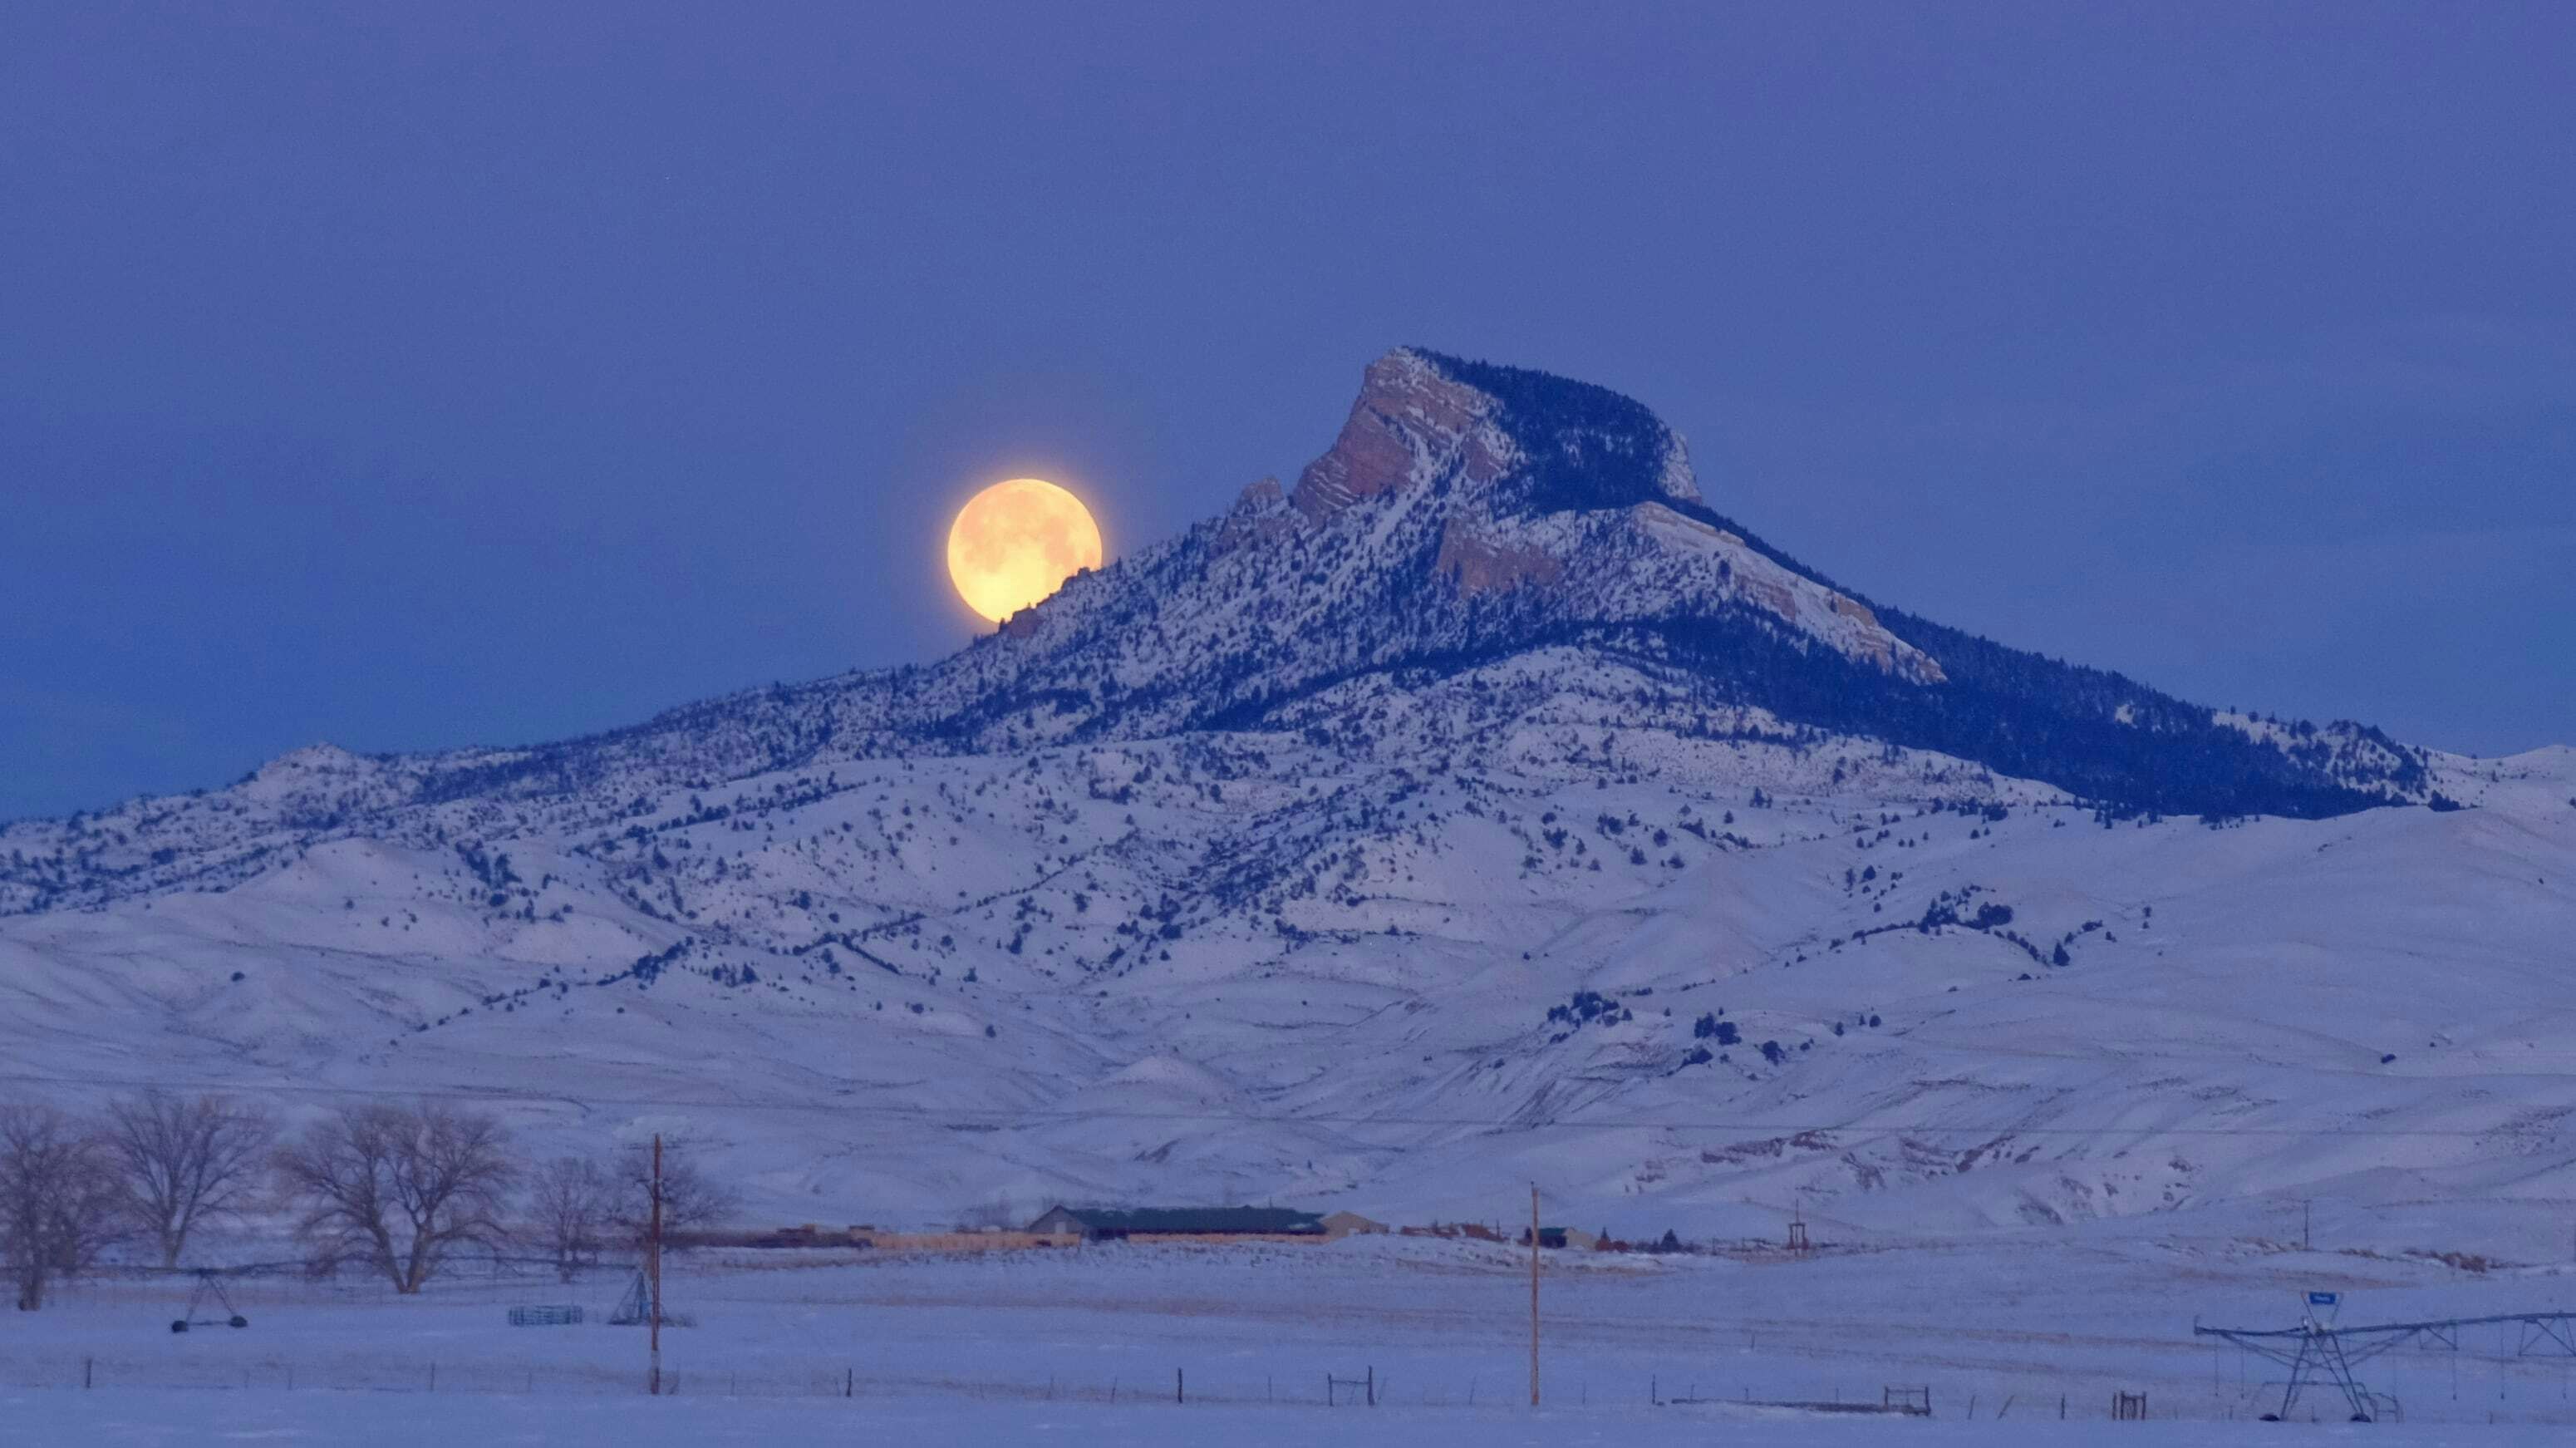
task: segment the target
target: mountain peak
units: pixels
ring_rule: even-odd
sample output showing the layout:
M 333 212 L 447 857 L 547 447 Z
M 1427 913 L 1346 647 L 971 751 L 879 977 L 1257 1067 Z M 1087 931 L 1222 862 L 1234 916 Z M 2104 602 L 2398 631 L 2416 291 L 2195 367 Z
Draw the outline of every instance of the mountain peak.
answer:
M 1652 502 L 1704 505 L 1681 438 L 1645 405 L 1612 389 L 1537 370 L 1471 360 L 1420 349 L 1404 349 L 1446 379 L 1489 400 L 1486 414 L 1512 442 L 1523 472 L 1507 501 L 1513 510 L 1532 515 L 1578 509 L 1617 508 Z
M 1296 487 L 1295 504 L 1309 519 L 1325 519 L 1363 500 L 1385 496 L 1416 480 L 1479 496 L 1496 515 L 1521 516 L 1662 502 L 1699 506 L 1702 500 L 1679 437 L 1641 403 L 1609 389 L 1534 370 L 1474 361 L 1422 348 L 1402 346 L 1368 364 L 1360 393 L 1333 446 L 1305 469 Z

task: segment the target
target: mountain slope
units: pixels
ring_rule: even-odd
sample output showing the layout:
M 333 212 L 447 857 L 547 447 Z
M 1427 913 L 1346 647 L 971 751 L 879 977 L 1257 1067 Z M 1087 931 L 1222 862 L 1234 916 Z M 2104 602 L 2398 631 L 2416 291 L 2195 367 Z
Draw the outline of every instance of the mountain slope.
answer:
M 488 1092 L 546 1141 L 573 1146 L 625 1122 L 687 1118 L 784 1214 L 815 1196 L 927 1212 L 985 1196 L 1290 1196 L 1464 1211 L 1499 1182 L 1534 1176 L 1572 1194 L 1677 1209 L 1817 1188 L 1871 1209 L 1997 1222 L 2151 1208 L 2343 1179 L 2402 1158 L 2412 1191 L 2554 1190 L 2557 1085 L 2514 1073 L 2515 1053 L 2566 1046 L 2552 955 L 2576 918 L 2576 769 L 2563 751 L 2483 763 L 2398 746 L 2372 730 L 2219 716 L 2113 675 L 2027 655 L 1870 603 L 1708 509 L 1677 437 L 1631 400 L 1566 380 L 1406 349 L 1376 361 L 1337 440 L 1288 490 L 1256 483 L 1223 515 L 1087 576 L 947 661 L 714 699 L 617 732 L 540 747 L 370 759 L 323 747 L 286 755 L 232 788 L 0 829 L 0 1049 L 32 1092 L 151 1078 L 213 1082 L 311 1103 L 351 1089 Z M 2381 1136 L 2210 1136 L 2251 1122 L 2439 1125 L 2395 1157 Z M 2488 1132 L 2543 1152 L 2522 1176 L 2496 1174 Z
M 559 825 L 614 823 L 641 789 L 707 789 L 760 772 L 821 762 L 1270 728 L 1319 692 L 1366 674 L 1435 676 L 1556 647 L 1638 669 L 1663 705 L 1719 720 L 1755 708 L 1779 725 L 1930 750 L 2063 788 L 2120 813 L 2325 816 L 2430 796 L 2423 755 L 2356 724 L 2249 729 L 2110 673 L 2052 662 L 1874 605 L 1790 559 L 1703 504 L 1679 439 L 1638 404 L 1590 385 L 1405 348 L 1375 362 L 1336 444 L 1305 471 L 1293 496 L 1256 483 L 1227 514 L 1069 584 L 1059 595 L 943 663 L 759 691 L 676 710 L 639 727 L 550 746 L 369 761 L 328 753 L 200 803 L 145 800 L 65 829 L 37 822 L 1 832 L 0 912 L 119 896 L 135 889 L 240 876 L 203 858 L 208 836 L 233 839 L 258 869 L 256 837 L 386 828 L 404 811 L 479 800 L 533 804 Z

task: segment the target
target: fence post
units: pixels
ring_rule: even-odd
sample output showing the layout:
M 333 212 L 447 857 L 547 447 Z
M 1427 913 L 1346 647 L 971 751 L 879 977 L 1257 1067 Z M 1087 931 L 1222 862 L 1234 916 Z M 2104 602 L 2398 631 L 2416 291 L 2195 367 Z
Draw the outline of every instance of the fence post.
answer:
M 1377 1402 L 1375 1391 L 1374 1368 L 1371 1364 L 1366 1371 L 1365 1386 L 1367 1406 L 1374 1407 Z
M 1186 1400 L 1185 1389 L 1185 1371 L 1176 1367 L 1176 1404 L 1185 1404 Z
M 84 1390 L 89 1390 L 92 1386 L 94 1360 L 88 1357 L 84 1357 L 84 1377 L 83 1386 Z

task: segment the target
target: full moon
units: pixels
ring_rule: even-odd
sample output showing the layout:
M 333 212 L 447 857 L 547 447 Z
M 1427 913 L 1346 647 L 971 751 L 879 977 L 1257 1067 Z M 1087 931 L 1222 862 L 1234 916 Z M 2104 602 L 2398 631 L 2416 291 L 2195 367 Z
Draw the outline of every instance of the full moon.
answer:
M 1102 565 L 1103 540 L 1089 510 L 1071 492 L 1041 478 L 1018 478 L 993 484 L 975 495 L 956 516 L 948 535 L 947 556 L 952 581 L 966 605 L 996 623 L 1050 596 L 1077 571 Z

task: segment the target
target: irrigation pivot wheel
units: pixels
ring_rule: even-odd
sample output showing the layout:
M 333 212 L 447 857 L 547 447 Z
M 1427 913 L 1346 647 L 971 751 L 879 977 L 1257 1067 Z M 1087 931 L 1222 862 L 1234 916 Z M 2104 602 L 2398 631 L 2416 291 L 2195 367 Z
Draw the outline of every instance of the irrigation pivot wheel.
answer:
M 249 1325 L 246 1317 L 238 1312 L 223 1285 L 220 1275 L 213 1269 L 197 1269 L 198 1285 L 183 1316 L 171 1322 L 171 1332 L 182 1335 L 193 1327 L 226 1326 L 235 1329 L 244 1329 Z M 222 1316 L 200 1316 L 210 1297 L 220 1306 Z

